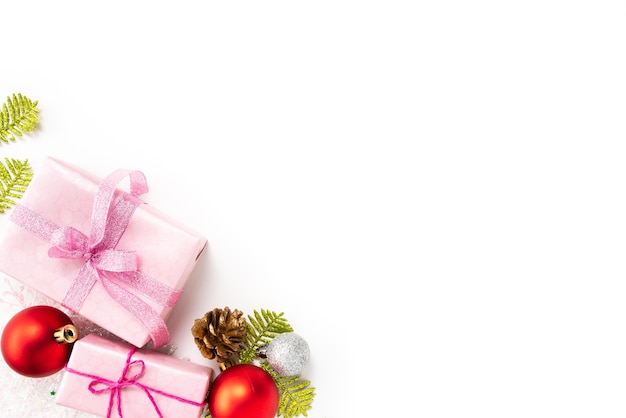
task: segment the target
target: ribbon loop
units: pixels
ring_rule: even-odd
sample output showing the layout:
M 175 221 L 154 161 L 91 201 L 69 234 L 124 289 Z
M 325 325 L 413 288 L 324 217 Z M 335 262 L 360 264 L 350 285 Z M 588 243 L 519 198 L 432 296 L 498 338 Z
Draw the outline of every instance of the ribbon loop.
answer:
M 51 246 L 48 253 L 50 257 L 65 258 L 78 258 L 83 257 L 88 253 L 89 249 L 88 238 L 83 233 L 72 227 L 61 227 L 52 232 L 50 240 Z
M 130 362 L 129 366 L 126 368 L 125 372 L 125 376 L 128 375 L 130 376 L 124 378 L 125 381 L 137 381 L 144 374 L 145 370 L 145 364 L 143 360 L 135 360 L 131 362 Z M 133 366 L 137 366 L 135 365 L 139 366 L 134 369 L 137 369 L 135 373 L 129 375 L 129 372 L 131 372 L 133 368 Z
M 103 240 L 107 231 L 107 227 L 108 215 L 113 202 L 116 189 L 118 185 L 125 177 L 129 177 L 130 181 L 130 196 L 136 197 L 148 191 L 146 179 L 142 172 L 122 169 L 117 169 L 106 177 L 101 184 L 94 200 L 94 204 L 92 210 L 92 222 L 90 240 L 90 245 L 95 246 Z M 139 203 L 138 198 L 135 203 Z M 127 226 L 123 224 L 123 229 Z
M 49 249 L 48 256 L 56 258 L 84 258 L 86 262 L 92 263 L 97 270 L 115 272 L 128 272 L 137 270 L 137 256 L 135 251 L 107 249 L 99 250 L 88 244 L 88 239 L 84 234 L 72 227 L 64 227 L 56 229 L 52 234 L 50 241 L 52 245 Z

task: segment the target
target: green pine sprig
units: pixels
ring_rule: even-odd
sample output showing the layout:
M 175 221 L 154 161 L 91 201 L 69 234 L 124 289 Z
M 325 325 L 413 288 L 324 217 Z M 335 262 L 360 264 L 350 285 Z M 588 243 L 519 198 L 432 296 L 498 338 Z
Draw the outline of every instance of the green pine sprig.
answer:
M 8 143 L 27 132 L 32 132 L 38 126 L 38 101 L 34 101 L 19 93 L 7 97 L 7 102 L 2 104 L 0 112 L 0 142 Z M 16 204 L 16 200 L 21 198 L 33 176 L 32 169 L 27 159 L 23 161 L 5 158 L 5 163 L 0 162 L 0 214 Z
M 33 176 L 32 169 L 27 159 L 23 161 L 13 159 L 5 158 L 5 163 L 0 162 L 0 213 L 5 213 L 5 211 L 16 204 L 16 200 L 21 198 Z
M 284 317 L 284 313 L 277 313 L 273 311 L 261 309 L 261 313 L 254 309 L 254 315 L 248 315 L 248 320 L 246 324 L 246 348 L 239 353 L 239 362 L 245 364 L 252 363 L 257 356 L 258 350 L 270 342 L 277 334 L 287 332 L 293 332 L 293 329 Z
M 37 107 L 38 101 L 33 101 L 20 93 L 8 97 L 6 103 L 3 103 L 0 113 L 0 141 L 7 143 L 10 141 L 15 141 L 16 137 L 22 136 L 26 132 L 31 132 L 38 126 L 38 109 Z
M 267 361 L 263 361 L 258 365 L 271 375 L 277 386 L 279 393 L 279 400 L 277 416 L 283 416 L 286 418 L 292 418 L 299 415 L 308 416 L 307 411 L 311 409 L 311 405 L 315 396 L 315 388 L 311 387 L 311 382 L 307 380 L 302 380 L 300 375 L 290 376 L 279 376 L 273 369 Z

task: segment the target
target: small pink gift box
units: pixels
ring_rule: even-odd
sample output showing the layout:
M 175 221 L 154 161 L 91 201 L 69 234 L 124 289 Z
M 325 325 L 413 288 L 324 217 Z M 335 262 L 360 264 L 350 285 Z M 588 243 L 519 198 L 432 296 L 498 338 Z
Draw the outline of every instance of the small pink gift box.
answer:
M 134 346 L 121 342 L 115 342 L 94 334 L 90 334 L 78 340 L 74 345 L 72 354 L 64 372 L 56 398 L 58 404 L 101 416 L 112 417 L 161 417 L 166 418 L 199 417 L 203 410 L 213 370 L 209 367 L 200 365 L 161 353 L 144 349 L 137 350 Z
M 0 271 L 39 291 L 137 347 L 144 346 L 151 338 L 157 347 L 170 339 L 165 323 L 207 243 L 207 239 L 137 198 L 147 191 L 147 184 L 141 171 L 117 170 L 101 179 L 57 159 L 47 158 L 43 164 L 38 168 L 26 192 L 11 213 L 11 222 L 7 222 L 0 238 Z M 129 178 L 131 191 L 127 192 L 116 187 Z

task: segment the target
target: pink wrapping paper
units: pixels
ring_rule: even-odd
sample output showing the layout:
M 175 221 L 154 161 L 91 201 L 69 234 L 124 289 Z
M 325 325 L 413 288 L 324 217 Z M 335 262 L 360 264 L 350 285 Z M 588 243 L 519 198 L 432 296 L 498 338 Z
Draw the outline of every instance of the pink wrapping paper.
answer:
M 137 270 L 171 288 L 179 291 L 183 289 L 207 242 L 205 238 L 147 204 L 143 203 L 137 207 L 116 248 L 137 251 Z M 35 175 L 19 203 L 60 226 L 70 226 L 89 236 L 92 208 L 95 196 L 102 180 L 88 173 L 56 159 L 49 158 L 35 171 Z M 49 297 L 61 303 L 78 271 L 85 262 L 81 259 L 52 258 L 48 254 L 50 243 L 12 222 L 7 222 L 0 238 L 0 271 L 39 291 Z M 98 280 L 87 296 L 77 313 L 138 347 L 145 345 L 150 339 L 149 333 L 142 322 L 122 306 L 114 301 Z M 148 297 L 131 290 L 155 311 L 164 321 L 168 318 L 173 307 L 163 306 Z M 127 192 L 117 189 L 116 195 Z
M 135 351 L 130 358 L 131 362 L 143 361 L 143 374 L 139 364 L 133 364 L 124 375 L 124 370 L 133 347 L 128 344 L 112 341 L 91 333 L 76 342 L 56 396 L 57 404 L 88 412 L 100 416 L 107 416 L 107 410 L 111 412 L 109 417 L 118 417 L 118 401 L 120 401 L 122 416 L 126 418 L 140 417 L 145 418 L 158 417 L 160 413 L 165 418 L 187 418 L 200 417 L 205 399 L 209 388 L 212 371 L 210 367 L 200 365 L 157 352 L 144 349 Z M 144 390 L 147 386 L 158 411 Z M 117 388 L 116 382 L 125 383 Z

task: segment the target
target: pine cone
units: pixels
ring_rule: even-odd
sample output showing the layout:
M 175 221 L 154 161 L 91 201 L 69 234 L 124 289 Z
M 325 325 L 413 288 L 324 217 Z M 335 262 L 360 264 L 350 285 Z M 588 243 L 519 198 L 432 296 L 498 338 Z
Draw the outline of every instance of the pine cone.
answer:
M 215 359 L 227 367 L 236 364 L 239 351 L 244 347 L 246 334 L 246 321 L 242 312 L 236 309 L 231 312 L 228 306 L 223 309 L 216 308 L 211 311 L 206 313 L 203 317 L 195 320 L 191 330 L 195 342 L 203 356 L 209 359 Z

